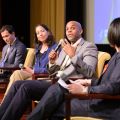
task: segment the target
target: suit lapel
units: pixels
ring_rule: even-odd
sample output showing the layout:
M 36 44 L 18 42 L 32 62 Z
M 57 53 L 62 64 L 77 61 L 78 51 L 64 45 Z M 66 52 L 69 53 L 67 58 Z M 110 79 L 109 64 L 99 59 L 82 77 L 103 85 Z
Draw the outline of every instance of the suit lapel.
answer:
M 7 53 L 7 48 L 8 50 L 9 45 L 7 45 L 3 52 L 3 59 L 4 59 Z
M 77 54 L 77 53 L 81 51 L 79 50 L 83 47 L 82 46 L 84 43 L 85 42 L 83 38 L 81 38 L 80 42 L 77 46 L 75 54 Z M 68 59 L 68 63 L 66 64 L 65 68 L 68 67 L 71 63 L 70 59 Z
M 10 45 L 8 45 L 4 59 L 4 62 L 6 62 L 9 57 L 11 53 L 11 49 Z
M 18 40 L 16 39 L 13 44 L 12 46 L 11 44 L 11 46 L 10 53 L 11 51 L 11 54 L 14 49 Z
M 12 52 L 14 49 L 16 45 L 17 41 L 17 38 L 11 46 L 7 45 L 6 50 L 6 54 L 7 52 L 8 47 L 10 47 L 9 54 L 8 52 L 7 57 L 5 53 L 4 60 L 4 61 L 8 60 L 10 56 L 12 53 Z
M 63 63 L 66 57 L 66 53 L 62 50 L 60 56 L 61 56 L 59 60 L 58 58 L 57 64 L 61 66 Z M 78 46 L 77 45 L 76 54 L 79 52 L 81 51 L 79 50 L 83 47 L 82 46 L 84 43 L 85 42 L 83 38 L 82 38 Z M 68 67 L 71 63 L 70 61 L 68 64 L 67 63 L 65 67 Z
M 81 40 L 78 46 L 77 45 L 76 53 L 80 52 L 80 49 L 82 49 L 82 47 L 85 42 L 83 38 L 81 38 Z
M 59 57 L 56 62 L 57 65 L 61 66 L 66 56 L 66 53 L 62 50 L 59 55 Z
M 14 45 L 11 45 L 9 54 L 12 54 L 12 52 L 14 49 L 16 45 L 17 41 L 17 38 L 14 43 L 12 44 Z M 8 57 L 9 57 L 9 56 L 8 55 Z
M 63 50 L 61 57 L 61 61 L 60 65 L 62 65 L 66 57 L 66 54 Z
M 7 47 L 8 49 L 7 45 L 6 47 L 3 51 L 3 57 L 4 59 L 7 52 Z

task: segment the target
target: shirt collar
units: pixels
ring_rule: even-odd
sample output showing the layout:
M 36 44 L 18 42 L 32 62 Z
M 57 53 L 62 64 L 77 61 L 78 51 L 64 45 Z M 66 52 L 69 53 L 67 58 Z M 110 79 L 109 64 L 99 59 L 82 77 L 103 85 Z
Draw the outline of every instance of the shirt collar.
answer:
M 71 46 L 76 47 L 80 44 L 80 43 L 82 39 L 81 37 L 80 39 L 79 39 Z
M 16 36 L 15 38 L 11 44 L 9 45 L 12 46 L 16 40 Z

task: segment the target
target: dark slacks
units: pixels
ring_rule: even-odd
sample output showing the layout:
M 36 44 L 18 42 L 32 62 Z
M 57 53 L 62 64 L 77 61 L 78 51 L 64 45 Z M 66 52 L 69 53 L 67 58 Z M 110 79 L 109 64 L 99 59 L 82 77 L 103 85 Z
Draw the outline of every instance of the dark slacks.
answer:
M 29 116 L 28 119 L 29 120 L 63 120 L 65 117 L 65 100 L 64 96 L 66 92 L 68 92 L 67 90 L 63 88 L 57 83 L 49 87 L 41 99 L 37 106 L 32 112 Z M 111 112 L 111 108 L 113 105 L 111 107 L 112 100 L 109 104 L 109 101 L 106 101 L 106 102 L 99 99 L 97 100 L 86 100 L 72 99 L 71 102 L 71 116 L 85 116 L 89 117 L 104 118 L 104 120 L 118 120 L 119 118 L 120 117 L 116 118 L 116 116 L 114 114 L 118 115 L 116 114 L 116 110 L 118 114 L 119 109 L 115 110 L 114 109 L 113 107 Z M 112 111 L 115 111 L 113 115 Z M 118 105 L 118 102 L 115 104 Z
M 28 80 L 24 80 L 26 81 L 16 81 L 12 86 L 10 89 L 10 90 L 4 100 L 1 106 L 0 107 L 0 120 L 19 120 L 22 115 L 31 101 L 32 100 L 40 100 L 40 99 L 43 95 L 47 89 L 51 84 L 51 83 L 46 81 L 30 80 L 32 81 Z
M 48 89 L 36 107 L 30 115 L 29 114 L 28 120 L 47 120 L 45 119 L 54 120 L 63 120 L 63 119 L 65 116 L 64 98 L 64 94 L 69 91 L 67 91 L 67 90 L 63 88 L 57 83 L 53 85 L 48 88 Z M 87 116 L 88 114 L 88 109 L 89 111 L 88 105 L 88 101 L 86 100 L 82 100 L 74 99 L 72 102 L 71 106 L 72 108 L 72 112 L 71 110 L 72 115 L 78 115 Z

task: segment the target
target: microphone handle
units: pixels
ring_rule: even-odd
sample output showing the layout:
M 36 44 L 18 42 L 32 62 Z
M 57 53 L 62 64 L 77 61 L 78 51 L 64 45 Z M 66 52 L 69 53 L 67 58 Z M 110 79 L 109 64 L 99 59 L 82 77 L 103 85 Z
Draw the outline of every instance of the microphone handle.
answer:
M 61 44 L 57 44 L 59 45 L 55 48 L 55 51 L 56 53 L 61 46 Z

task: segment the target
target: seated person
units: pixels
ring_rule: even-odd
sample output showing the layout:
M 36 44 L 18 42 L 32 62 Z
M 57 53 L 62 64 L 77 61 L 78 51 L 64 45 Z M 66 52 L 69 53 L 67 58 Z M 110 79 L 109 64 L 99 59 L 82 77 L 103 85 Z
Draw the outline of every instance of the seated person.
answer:
M 101 93 L 113 95 L 120 95 L 120 46 L 120 18 L 115 18 L 110 25 L 108 32 L 108 40 L 110 44 L 116 51 L 116 52 L 111 59 L 108 64 L 108 67 L 98 80 L 94 79 L 90 80 L 81 80 L 71 81 L 71 84 L 68 84 L 67 89 L 63 88 L 62 86 L 57 83 L 48 88 L 44 95 L 37 106 L 30 115 L 29 114 L 28 120 L 47 120 L 45 119 L 54 120 L 62 120 L 65 116 L 65 103 L 64 105 L 65 100 L 64 95 L 69 92 L 72 93 L 88 94 L 89 93 Z M 94 99 L 84 100 L 76 99 L 72 99 L 71 104 L 71 116 L 86 116 L 100 118 L 106 120 L 119 120 L 120 118 L 120 100 L 112 100 Z
M 0 31 L 2 37 L 6 44 L 3 48 L 2 53 L 2 57 L 0 61 L 0 68 L 6 67 L 10 68 L 19 67 L 19 64 L 23 64 L 26 56 L 26 46 L 20 41 L 19 40 L 15 35 L 15 31 L 13 27 L 14 26 L 8 25 L 6 25 L 2 27 Z M 10 74 L 11 76 L 11 71 L 6 70 L 2 70 L 2 69 L 0 70 L 4 73 L 2 74 L 0 74 L 0 78 L 1 80 L 7 77 L 9 78 Z
M 56 45 L 57 45 L 51 31 L 50 30 L 47 26 L 43 24 L 40 24 L 35 27 L 35 64 L 33 68 L 29 67 L 27 67 L 21 70 L 17 70 L 11 75 L 9 84 L 8 85 L 7 89 L 5 93 L 5 96 L 9 90 L 9 89 L 14 82 L 18 80 L 31 80 L 32 78 L 32 74 L 35 73 L 47 73 L 47 69 L 48 57 L 49 52 L 53 49 L 55 49 Z
M 92 43 L 86 41 L 82 38 L 82 34 L 83 30 L 82 29 L 81 24 L 75 21 L 71 21 L 67 23 L 66 28 L 66 35 L 70 43 L 66 40 L 66 39 L 61 42 L 62 49 L 58 57 L 56 50 L 52 50 L 49 54 L 49 62 L 48 69 L 49 67 L 49 72 L 53 74 L 55 73 L 59 76 L 64 80 L 68 77 L 74 77 L 79 78 L 77 77 L 86 78 L 90 78 L 94 77 L 97 61 L 98 56 L 98 52 L 96 46 Z M 40 100 L 42 96 L 43 96 L 45 92 L 51 85 L 51 83 L 47 81 L 43 80 L 29 81 L 31 80 L 27 80 L 23 81 L 16 81 L 11 87 L 3 102 L 0 107 L 0 119 L 3 120 L 15 120 L 20 119 L 20 118 L 29 104 L 32 100 Z M 32 114 L 37 110 L 39 109 L 39 103 L 38 105 L 35 109 Z M 53 112 L 48 108 L 48 110 L 44 107 L 45 110 Z M 56 100 L 52 102 L 56 102 Z M 39 118 L 35 120 L 37 120 L 40 118 L 38 117 Z M 40 120 L 44 120 L 44 117 L 43 119 Z M 52 100 L 48 99 L 50 100 L 49 102 Z

